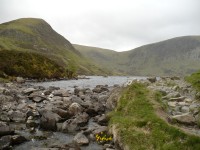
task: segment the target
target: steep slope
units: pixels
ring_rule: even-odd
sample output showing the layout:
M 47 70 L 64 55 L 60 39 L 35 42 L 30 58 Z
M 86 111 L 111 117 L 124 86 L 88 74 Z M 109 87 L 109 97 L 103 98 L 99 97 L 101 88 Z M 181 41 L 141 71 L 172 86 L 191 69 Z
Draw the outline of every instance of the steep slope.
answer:
M 200 69 L 200 36 L 184 36 L 186 37 L 181 37 L 175 38 L 160 42 L 148 45 L 143 46 L 130 51 L 129 59 L 129 63 L 126 64 L 128 68 L 130 68 L 129 74 L 150 75 L 179 75 L 183 76 L 189 74 L 196 71 Z
M 184 37 L 180 37 L 167 40 L 160 42 L 147 45 L 128 51 L 124 52 L 118 52 L 102 49 L 90 47 L 80 46 L 75 46 L 83 55 L 95 61 L 96 63 L 101 64 L 102 67 L 108 68 L 112 70 L 116 73 L 120 73 L 130 75 L 144 75 L 142 76 L 153 75 L 159 76 L 168 75 L 177 75 L 184 76 L 192 73 L 200 69 L 200 36 L 186 36 Z
M 71 43 L 62 36 L 52 29 L 52 28 L 48 23 L 41 19 L 31 18 L 24 18 L 5 23 L 0 24 L 0 50 L 14 50 L 26 52 L 33 52 L 39 54 L 48 58 L 54 61 L 61 66 L 70 71 L 75 72 L 77 71 L 80 74 L 96 74 L 105 72 L 85 58 L 73 47 Z

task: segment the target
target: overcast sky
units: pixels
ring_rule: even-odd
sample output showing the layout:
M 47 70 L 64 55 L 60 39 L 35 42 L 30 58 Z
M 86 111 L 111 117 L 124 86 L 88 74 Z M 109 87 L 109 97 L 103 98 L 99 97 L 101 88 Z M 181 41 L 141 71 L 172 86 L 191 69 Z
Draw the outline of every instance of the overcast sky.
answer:
M 53 28 L 55 30 L 62 35 L 72 43 L 99 47 L 111 49 L 119 51 L 129 50 L 139 46 L 179 36 L 192 35 L 200 35 L 200 0 L 0 0 L 0 23 L 6 22 L 15 19 L 27 17 L 41 18 L 47 21 Z

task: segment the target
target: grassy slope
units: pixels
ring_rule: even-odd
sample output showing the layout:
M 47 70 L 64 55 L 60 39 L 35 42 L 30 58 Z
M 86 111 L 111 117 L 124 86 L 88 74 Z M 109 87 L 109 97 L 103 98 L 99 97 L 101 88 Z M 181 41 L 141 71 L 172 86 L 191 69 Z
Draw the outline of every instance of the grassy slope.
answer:
M 122 139 L 122 142 L 128 146 L 130 150 L 154 149 L 173 150 L 181 149 L 184 150 L 198 150 L 200 146 L 200 138 L 192 135 L 188 135 L 177 129 L 169 125 L 164 121 L 158 117 L 155 113 L 154 107 L 152 103 L 152 99 L 149 96 L 150 92 L 146 89 L 144 85 L 138 83 L 134 83 L 124 91 L 124 92 L 115 111 L 110 114 L 111 119 L 110 122 L 110 126 L 116 125 L 119 130 L 119 134 Z M 160 98 L 155 96 L 155 100 Z
M 90 61 L 84 57 L 72 46 L 70 42 L 56 32 L 51 27 L 48 23 L 41 19 L 29 18 L 24 18 L 1 24 L 0 27 L 0 50 L 14 50 L 26 52 L 32 52 L 37 53 L 46 57 L 54 61 L 65 68 L 73 71 L 77 71 L 81 74 L 104 74 L 107 72 L 95 65 Z
M 139 47 L 130 51 L 122 52 L 119 53 L 114 51 L 103 49 L 91 47 L 76 45 L 75 46 L 84 56 L 94 60 L 97 63 L 103 67 L 108 68 L 113 71 L 119 73 L 133 75 L 152 75 L 156 76 L 171 75 L 177 75 L 184 76 L 192 73 L 200 69 L 200 36 L 187 36 L 185 37 L 180 37 L 167 40 L 147 45 Z
M 124 72 L 124 66 L 122 65 L 127 63 L 127 57 L 126 53 L 119 53 L 115 51 L 112 50 L 99 48 L 95 47 L 86 46 L 74 44 L 73 45 L 81 54 L 90 59 L 103 68 L 105 68 L 110 70 L 116 75 L 121 75 L 128 74 Z
M 199 71 L 195 73 L 194 73 L 189 76 L 185 77 L 186 81 L 190 82 L 194 88 L 196 88 L 199 92 L 200 90 L 200 71 Z
M 0 51 L 0 77 L 6 77 L 6 75 L 13 76 L 18 76 L 32 78 L 58 78 L 67 76 L 67 74 L 64 69 L 53 61 L 47 58 L 40 55 L 34 53 L 30 53 L 14 51 L 10 51 L 4 50 L 5 51 Z

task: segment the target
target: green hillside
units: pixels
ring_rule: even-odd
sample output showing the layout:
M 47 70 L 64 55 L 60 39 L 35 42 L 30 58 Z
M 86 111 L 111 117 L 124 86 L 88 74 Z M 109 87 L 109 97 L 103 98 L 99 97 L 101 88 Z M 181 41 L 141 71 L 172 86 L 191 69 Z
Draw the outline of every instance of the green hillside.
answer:
M 16 51 L 11 51 L 4 50 L 0 51 L 0 78 L 6 78 L 7 75 L 12 76 L 19 76 L 24 77 L 41 79 L 46 78 L 55 78 L 66 77 L 68 74 L 68 78 L 70 76 L 69 72 L 65 72 L 62 67 L 57 64 L 53 61 L 47 58 L 37 54 L 33 53 L 22 52 Z
M 160 42 L 142 46 L 132 50 L 124 52 L 117 52 L 109 50 L 97 48 L 75 45 L 76 49 L 77 49 L 86 57 L 94 61 L 103 67 L 108 68 L 116 73 L 120 73 L 129 75 L 156 76 L 175 75 L 184 76 L 195 72 L 200 69 L 200 36 L 186 36 L 184 37 L 180 37 L 167 40 Z
M 85 46 L 74 44 L 72 45 L 84 56 L 93 61 L 103 68 L 106 68 L 113 72 L 113 74 L 118 75 L 126 75 L 127 73 L 124 68 L 126 63 L 128 63 L 127 59 L 125 59 L 129 56 L 125 53 L 119 53 L 115 51 L 107 49 L 105 49 L 94 47 Z
M 56 62 L 60 66 L 67 70 L 81 74 L 91 74 L 89 75 L 98 74 L 107 74 L 109 73 L 101 69 L 97 66 L 92 63 L 87 59 L 83 56 L 73 47 L 71 43 L 62 36 L 52 29 L 52 28 L 48 23 L 41 19 L 31 18 L 24 18 L 5 23 L 0 24 L 0 50 L 11 50 L 32 53 L 36 53 L 52 60 Z

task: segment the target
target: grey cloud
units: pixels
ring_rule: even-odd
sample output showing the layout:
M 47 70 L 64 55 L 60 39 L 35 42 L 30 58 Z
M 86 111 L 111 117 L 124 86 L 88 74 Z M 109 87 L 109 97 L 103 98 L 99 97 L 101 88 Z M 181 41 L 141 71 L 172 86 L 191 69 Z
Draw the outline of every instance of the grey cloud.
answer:
M 200 35 L 200 8 L 199 10 L 200 0 L 124 0 L 83 0 L 60 0 L 59 1 L 53 0 L 20 0 L 20 4 L 18 0 L 1 0 L 0 5 L 0 12 L 1 16 L 0 21 L 1 22 L 23 17 L 35 17 L 42 18 L 49 22 L 53 28 L 73 43 L 81 44 L 113 49 L 116 50 L 125 50 L 132 49 L 139 46 L 153 42 L 155 42 L 179 36 L 190 35 Z

